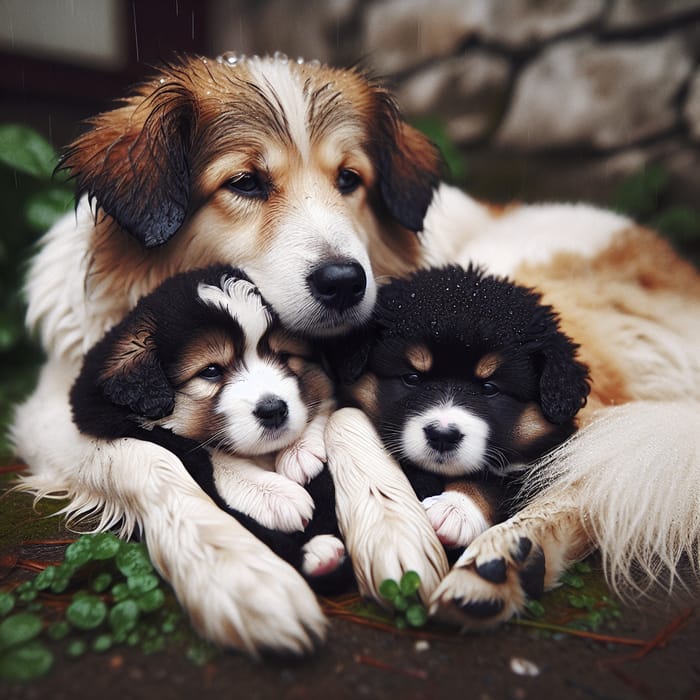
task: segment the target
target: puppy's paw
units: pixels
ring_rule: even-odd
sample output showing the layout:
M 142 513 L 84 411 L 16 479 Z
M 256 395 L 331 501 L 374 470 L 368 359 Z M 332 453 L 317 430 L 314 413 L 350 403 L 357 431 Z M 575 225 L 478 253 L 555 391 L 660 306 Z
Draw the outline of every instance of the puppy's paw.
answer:
M 277 473 L 299 484 L 306 484 L 319 474 L 323 469 L 326 458 L 325 447 L 322 441 L 315 440 L 310 436 L 302 436 L 298 441 L 279 451 L 276 459 L 275 466 Z
M 523 531 L 509 521 L 489 529 L 475 540 L 465 551 L 433 594 L 430 603 L 430 614 L 441 620 L 454 623 L 466 628 L 504 621 L 521 612 L 528 599 L 538 599 L 543 594 L 545 579 L 545 557 L 542 547 L 532 541 Z
M 308 492 L 300 485 L 274 472 L 259 472 L 254 483 L 228 481 L 221 477 L 217 479 L 217 486 L 221 495 L 230 507 L 251 517 L 264 526 L 285 532 L 303 531 L 313 515 L 314 503 Z
M 466 547 L 479 535 L 488 529 L 489 525 L 480 509 L 468 495 L 454 491 L 447 491 L 435 496 L 426 498 L 422 502 L 429 520 L 439 539 L 445 547 Z
M 330 573 L 334 571 L 338 568 L 345 558 L 346 552 L 344 544 L 336 537 L 332 535 L 318 535 L 305 544 L 302 549 L 304 556 L 302 566 L 302 570 L 305 575 L 312 577 L 322 576 Z

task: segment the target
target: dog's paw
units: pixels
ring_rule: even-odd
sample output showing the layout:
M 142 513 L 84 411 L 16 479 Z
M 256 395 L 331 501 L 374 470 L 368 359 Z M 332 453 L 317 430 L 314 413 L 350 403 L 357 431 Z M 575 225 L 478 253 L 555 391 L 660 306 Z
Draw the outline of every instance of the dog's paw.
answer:
M 447 491 L 437 495 L 426 498 L 422 502 L 429 520 L 441 543 L 448 548 L 457 547 L 466 547 L 479 535 L 488 529 L 489 525 L 480 509 L 468 495 L 454 491 Z
M 310 577 L 317 577 L 331 573 L 337 569 L 346 557 L 345 545 L 335 536 L 326 534 L 317 536 L 313 538 L 303 546 L 303 556 L 302 570 L 304 574 Z
M 173 553 L 176 558 L 171 563 L 179 574 L 174 581 L 178 597 L 188 612 L 195 628 L 206 638 L 224 646 L 244 650 L 255 657 L 264 652 L 304 654 L 313 651 L 325 636 L 327 623 L 314 594 L 299 573 L 246 531 L 233 534 L 231 524 L 222 523 L 215 530 L 209 529 L 186 569 L 181 561 L 182 550 Z
M 465 551 L 431 597 L 430 606 L 431 615 L 443 621 L 454 623 L 466 628 L 487 624 L 494 624 L 506 620 L 522 611 L 527 600 L 542 597 L 545 580 L 545 556 L 542 548 L 531 540 L 524 532 L 510 522 L 506 522 L 489 529 L 477 538 Z
M 277 473 L 299 484 L 306 484 L 319 474 L 323 469 L 326 458 L 325 447 L 322 440 L 315 440 L 310 436 L 302 436 L 298 441 L 279 451 L 276 459 L 275 466 Z

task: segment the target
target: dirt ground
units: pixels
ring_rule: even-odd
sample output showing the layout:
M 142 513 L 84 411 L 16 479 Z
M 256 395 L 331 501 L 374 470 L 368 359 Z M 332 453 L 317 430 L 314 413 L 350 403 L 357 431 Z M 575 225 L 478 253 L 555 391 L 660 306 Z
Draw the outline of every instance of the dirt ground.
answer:
M 189 661 L 182 646 L 173 643 L 164 651 L 147 655 L 126 645 L 114 645 L 105 653 L 89 652 L 77 660 L 68 659 L 56 642 L 56 661 L 48 676 L 20 684 L 0 683 L 0 698 L 23 700 L 51 698 L 147 699 L 236 697 L 254 700 L 282 700 L 374 698 L 431 699 L 459 697 L 488 700 L 536 698 L 605 699 L 645 698 L 700 700 L 700 604 L 696 596 L 673 601 L 651 602 L 635 608 L 623 607 L 616 624 L 597 630 L 607 641 L 576 635 L 572 629 L 562 632 L 508 624 L 491 631 L 461 635 L 450 629 L 434 627 L 412 632 L 372 627 L 365 619 L 332 617 L 327 641 L 314 656 L 303 659 L 268 658 L 257 662 L 233 653 L 218 653 L 200 666 Z M 8 535 L 7 518 L 18 520 L 3 498 L 0 503 L 5 518 L 0 589 L 15 586 L 18 578 L 26 578 L 32 566 L 36 572 L 42 558 L 50 562 L 57 558 L 56 547 L 28 549 L 21 539 L 28 539 L 26 518 Z M 56 538 L 61 532 L 54 519 L 48 521 L 35 518 L 45 528 L 53 528 Z
M 465 697 L 483 700 L 538 698 L 602 699 L 647 698 L 695 700 L 700 697 L 700 620 L 697 609 L 685 626 L 672 634 L 668 641 L 637 660 L 629 656 L 642 650 L 572 638 L 537 639 L 529 630 L 511 625 L 484 634 L 429 640 L 427 649 L 419 651 L 415 643 L 422 635 L 393 634 L 342 621 L 333 621 L 327 643 L 311 659 L 253 661 L 230 653 L 203 667 L 193 666 L 179 654 L 142 655 L 130 649 L 102 655 L 92 654 L 77 662 L 67 661 L 60 663 L 46 679 L 0 689 L 0 697 L 22 699 L 117 698 L 150 699 L 231 697 L 266 700 L 383 698 L 422 699 Z M 616 633 L 651 640 L 675 615 L 669 609 L 632 613 Z M 536 664 L 537 676 L 517 676 L 512 665 L 521 658 Z

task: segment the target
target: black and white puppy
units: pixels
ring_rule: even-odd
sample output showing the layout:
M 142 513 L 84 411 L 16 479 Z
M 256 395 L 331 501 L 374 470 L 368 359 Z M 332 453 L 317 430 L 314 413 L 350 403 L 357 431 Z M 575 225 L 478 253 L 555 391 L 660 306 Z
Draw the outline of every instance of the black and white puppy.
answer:
M 88 352 L 70 395 L 74 420 L 81 432 L 103 439 L 133 437 L 159 444 L 178 455 L 196 481 L 219 506 L 225 508 L 277 553 L 299 569 L 309 581 L 323 587 L 329 573 L 336 571 L 346 557 L 335 521 L 332 482 L 323 469 L 325 458 L 323 432 L 327 416 L 334 406 L 331 381 L 313 358 L 308 344 L 287 334 L 250 279 L 238 268 L 219 266 L 175 275 L 139 301 L 135 308 Z
M 451 266 L 418 271 L 407 279 L 398 279 L 381 288 L 371 324 L 350 342 L 339 343 L 330 353 L 349 402 L 370 416 L 387 450 L 402 464 L 441 541 L 448 547 L 464 547 L 485 530 L 508 514 L 506 495 L 511 477 L 575 432 L 574 418 L 589 393 L 588 369 L 576 359 L 577 347 L 559 328 L 558 316 L 534 291 L 470 267 Z

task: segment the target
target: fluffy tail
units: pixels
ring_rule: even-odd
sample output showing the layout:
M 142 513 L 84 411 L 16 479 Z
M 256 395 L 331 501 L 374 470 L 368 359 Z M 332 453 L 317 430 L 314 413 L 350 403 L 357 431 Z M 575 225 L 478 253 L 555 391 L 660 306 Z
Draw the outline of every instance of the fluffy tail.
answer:
M 577 493 L 585 525 L 601 551 L 608 582 L 618 594 L 643 593 L 662 580 L 670 590 L 675 583 L 686 583 L 678 565 L 685 559 L 694 577 L 700 577 L 700 402 L 691 400 L 668 402 L 636 402 L 601 410 L 589 424 L 558 449 L 541 460 L 529 477 L 526 492 L 532 499 L 555 498 L 558 492 Z

